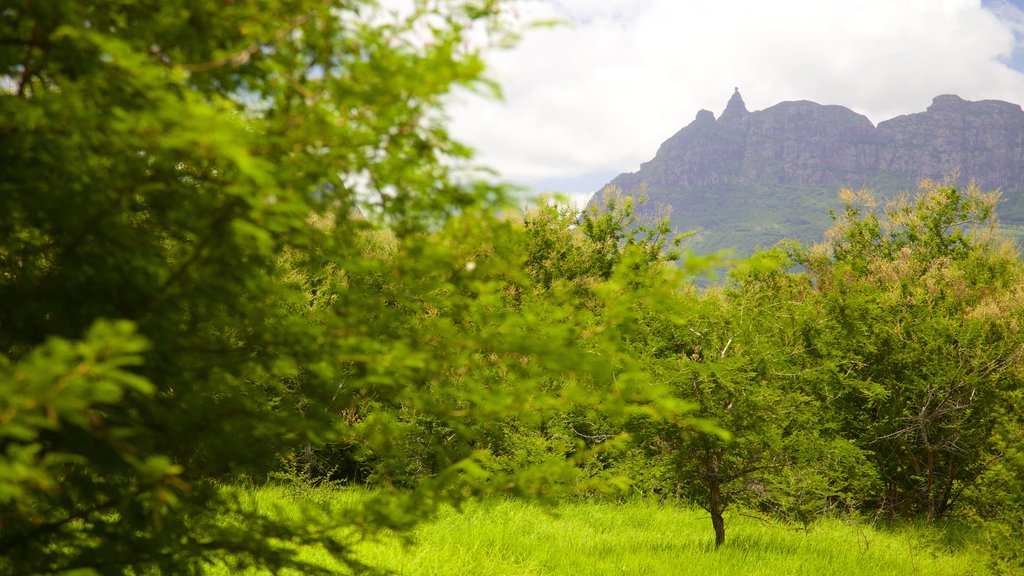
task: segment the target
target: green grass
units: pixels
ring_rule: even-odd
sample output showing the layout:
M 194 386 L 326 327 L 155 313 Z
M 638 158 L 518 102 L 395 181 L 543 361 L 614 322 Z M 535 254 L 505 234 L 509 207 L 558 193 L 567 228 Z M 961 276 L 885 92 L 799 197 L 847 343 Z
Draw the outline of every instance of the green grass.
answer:
M 621 504 L 570 503 L 549 509 L 523 502 L 501 500 L 468 505 L 462 512 L 446 509 L 436 520 L 418 527 L 410 545 L 391 535 L 357 545 L 358 556 L 367 563 L 407 575 L 503 575 L 750 575 L 845 574 L 868 575 L 956 575 L 987 574 L 984 557 L 963 528 L 908 525 L 876 527 L 848 520 L 826 520 L 804 528 L 774 524 L 739 515 L 727 516 L 728 541 L 720 550 L 714 550 L 710 522 L 702 510 L 643 501 Z M 280 488 L 257 488 L 253 498 L 279 506 L 287 514 L 287 502 L 295 496 Z M 348 573 L 321 550 L 303 549 L 303 558 Z M 337 490 L 335 497 L 350 504 L 359 500 L 358 491 Z

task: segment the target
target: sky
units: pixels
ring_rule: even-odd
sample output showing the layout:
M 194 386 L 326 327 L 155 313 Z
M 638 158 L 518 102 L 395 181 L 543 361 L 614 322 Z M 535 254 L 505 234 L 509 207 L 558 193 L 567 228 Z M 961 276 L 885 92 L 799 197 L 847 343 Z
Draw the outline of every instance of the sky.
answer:
M 523 186 L 529 193 L 559 191 L 580 203 L 619 173 L 637 171 L 641 163 L 652 158 L 661 142 L 692 121 L 701 108 L 719 115 L 737 86 L 751 112 L 793 99 L 845 106 L 877 123 L 902 114 L 924 111 L 937 94 L 956 94 L 968 100 L 999 99 L 1024 105 L 1024 0 L 523 0 L 510 7 L 519 22 L 557 18 L 559 26 L 527 29 L 515 48 L 488 51 L 489 77 L 502 85 L 503 101 L 460 92 L 450 108 L 452 135 L 475 148 L 479 162 L 498 171 L 502 180 Z

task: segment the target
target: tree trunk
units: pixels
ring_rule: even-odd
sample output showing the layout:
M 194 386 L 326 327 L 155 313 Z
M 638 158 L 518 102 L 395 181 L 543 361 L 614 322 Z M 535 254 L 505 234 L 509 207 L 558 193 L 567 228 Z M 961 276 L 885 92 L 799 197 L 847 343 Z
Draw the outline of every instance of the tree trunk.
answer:
M 711 515 L 712 522 L 715 533 L 715 548 L 718 548 L 725 543 L 725 530 L 721 492 L 721 486 L 714 478 L 709 484 L 709 504 L 708 509 Z

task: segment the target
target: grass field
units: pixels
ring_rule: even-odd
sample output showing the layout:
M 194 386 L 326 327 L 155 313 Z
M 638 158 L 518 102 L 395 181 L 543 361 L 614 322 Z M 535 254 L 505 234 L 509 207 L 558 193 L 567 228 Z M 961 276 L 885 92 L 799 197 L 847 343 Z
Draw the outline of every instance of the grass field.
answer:
M 806 531 L 801 527 L 773 524 L 736 514 L 727 517 L 728 543 L 714 551 L 710 522 L 702 510 L 647 501 L 624 503 L 571 503 L 548 509 L 529 503 L 501 500 L 469 505 L 461 512 L 445 509 L 435 521 L 420 526 L 413 534 L 413 544 L 403 544 L 399 538 L 389 535 L 357 545 L 358 556 L 367 563 L 405 575 L 463 576 L 468 575 L 703 575 L 956 575 L 987 574 L 984 556 L 965 528 L 954 526 L 927 527 L 912 525 L 881 527 L 848 520 L 827 520 L 811 526 Z M 282 488 L 266 487 L 252 491 L 252 502 L 287 513 L 297 496 Z M 324 509 L 347 506 L 360 498 L 358 491 L 336 489 L 316 495 Z M 350 574 L 322 551 L 307 549 L 301 553 L 308 560 L 336 568 L 338 574 Z

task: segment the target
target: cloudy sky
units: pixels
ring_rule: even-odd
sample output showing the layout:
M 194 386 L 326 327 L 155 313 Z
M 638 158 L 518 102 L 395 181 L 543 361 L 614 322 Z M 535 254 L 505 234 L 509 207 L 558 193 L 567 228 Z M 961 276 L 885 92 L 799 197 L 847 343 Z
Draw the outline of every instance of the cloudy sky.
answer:
M 462 95 L 451 109 L 453 134 L 477 149 L 479 160 L 499 171 L 504 179 L 527 187 L 534 192 L 558 190 L 580 198 L 593 192 L 620 172 L 634 171 L 654 155 L 660 143 L 694 119 L 700 108 L 720 114 L 736 86 L 752 112 L 782 101 L 806 99 L 825 104 L 841 104 L 877 122 L 902 114 L 923 111 L 937 94 L 954 93 L 969 100 L 998 99 L 1024 104 L 1024 0 L 526 0 L 513 8 L 522 19 L 560 18 L 566 25 L 528 30 L 516 48 L 489 53 L 490 76 L 503 86 L 504 102 Z

